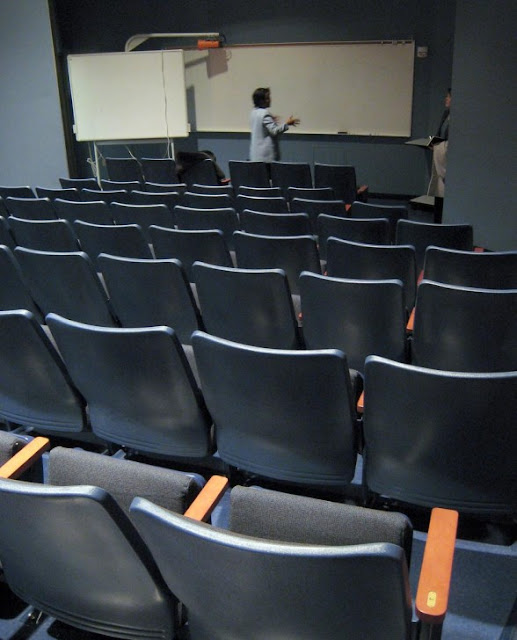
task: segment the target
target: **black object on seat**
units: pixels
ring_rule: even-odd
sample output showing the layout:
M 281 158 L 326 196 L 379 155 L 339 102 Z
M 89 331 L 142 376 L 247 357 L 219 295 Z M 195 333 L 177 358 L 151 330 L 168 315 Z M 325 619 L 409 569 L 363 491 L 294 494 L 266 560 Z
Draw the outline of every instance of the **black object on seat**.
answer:
M 0 312 L 0 415 L 4 420 L 40 431 L 66 435 L 76 434 L 88 430 L 88 425 L 84 400 L 73 384 L 60 356 L 35 318 L 33 314 L 25 310 Z
M 340 217 L 323 214 L 318 215 L 316 227 L 319 243 L 319 248 L 322 259 L 326 259 L 327 255 L 327 242 L 329 237 L 335 237 L 349 241 L 367 244 L 390 244 L 390 226 L 387 218 L 367 219 L 357 219 Z
M 110 180 L 123 182 L 136 181 L 141 183 L 144 181 L 140 164 L 136 158 L 119 158 L 107 157 L 105 159 L 108 176 Z
M 304 486 L 331 487 L 342 491 L 353 478 L 356 463 L 354 407 L 349 372 L 344 354 L 337 350 L 314 351 L 267 349 L 233 342 L 201 332 L 194 332 L 192 340 L 204 397 L 217 427 L 218 454 L 225 462 L 248 472 L 274 480 L 294 483 Z
M 245 186 L 260 187 L 270 187 L 270 181 L 265 162 L 245 161 L 230 160 L 228 164 L 232 185 L 236 194 L 241 185 Z
M 135 462 L 78 450 L 56 447 L 49 454 L 50 485 L 0 480 L 1 547 L 0 557 L 7 582 L 13 591 L 37 609 L 53 617 L 42 624 L 43 630 L 57 619 L 61 622 L 83 630 L 119 638 L 144 640 L 172 637 L 178 622 L 175 599 L 166 586 L 144 543 L 128 518 L 128 506 L 134 496 L 149 495 L 169 510 L 183 513 L 198 491 L 193 479 L 182 473 Z M 77 634 L 72 630 L 63 628 L 67 638 Z M 33 559 L 27 563 L 27 553 Z
M 145 328 L 105 328 L 71 321 L 55 314 L 49 314 L 46 319 L 72 378 L 88 402 L 92 430 L 102 439 L 144 454 L 160 458 L 194 458 L 203 459 L 213 451 L 210 432 L 212 422 L 181 345 L 173 329 L 164 326 Z
M 46 198 L 41 198 L 7 197 L 4 202 L 7 209 L 10 215 L 20 218 L 34 220 L 43 220 L 56 219 L 56 213 L 50 199 Z
M 229 531 L 212 528 L 179 516 L 140 498 L 134 500 L 130 509 L 133 520 L 150 549 L 168 585 L 188 608 L 191 640 L 239 638 L 254 640 L 265 638 L 348 640 L 409 640 L 420 625 L 411 622 L 412 610 L 408 578 L 408 549 L 411 544 L 412 526 L 405 516 L 262 489 L 235 487 L 231 493 L 231 523 Z M 228 580 L 221 589 L 221 575 Z
M 397 223 L 396 236 L 396 244 L 403 244 L 415 246 L 418 273 L 422 270 L 424 266 L 425 252 L 428 246 L 432 245 L 452 249 L 469 251 L 473 251 L 473 227 L 469 224 L 436 224 L 419 222 L 407 220 L 399 220 Z
M 399 280 L 346 280 L 303 272 L 300 277 L 301 304 L 303 316 L 303 331 L 306 347 L 312 349 L 336 348 L 342 350 L 346 355 L 349 366 L 363 373 L 365 360 L 368 355 L 374 354 L 405 362 L 406 356 L 406 318 L 403 286 Z
M 365 405 L 363 419 L 365 442 L 365 477 L 367 486 L 371 491 L 393 499 L 424 506 L 440 506 L 474 514 L 515 515 L 517 502 L 517 484 L 515 480 L 515 461 L 517 454 L 517 432 L 515 428 L 517 372 L 489 373 L 450 372 L 413 366 L 370 355 L 365 362 Z
M 210 185 L 218 185 L 220 183 L 215 163 L 202 152 L 178 152 L 176 156 L 178 179 L 184 182 L 188 185 L 196 183 Z
M 300 348 L 301 344 L 290 291 L 285 272 L 279 269 L 261 270 L 251 270 L 228 268 L 197 262 L 192 266 L 205 327 L 208 333 L 237 342 L 272 348 L 295 349 Z
M 177 182 L 178 178 L 176 170 L 176 164 L 174 159 L 170 158 L 140 158 L 144 178 L 146 182 L 169 184 Z
M 517 251 L 486 252 L 461 251 L 430 246 L 426 250 L 425 257 L 424 276 L 427 280 L 431 280 L 457 286 L 492 289 L 517 289 Z
M 16 218 L 11 216 L 9 220 L 11 230 L 18 245 L 31 249 L 46 251 L 63 251 L 67 252 L 76 251 L 80 249 L 77 237 L 70 223 L 66 220 L 29 220 Z
M 78 220 L 95 224 L 102 224 L 106 225 L 113 224 L 113 217 L 109 206 L 106 202 L 101 200 L 95 201 L 83 201 L 79 202 L 56 199 L 53 204 L 58 218 L 65 219 L 72 223 Z
M 426 280 L 422 280 L 417 291 L 412 346 L 412 363 L 424 367 L 446 370 L 480 372 L 517 371 L 517 289 L 498 290 L 458 287 Z
M 120 225 L 97 225 L 77 220 L 73 224 L 83 250 L 88 254 L 94 265 L 97 269 L 97 258 L 100 253 L 105 253 L 132 258 L 151 259 L 153 256 L 147 240 L 140 226 L 136 224 Z
M 234 234 L 237 262 L 239 268 L 250 269 L 283 269 L 287 276 L 292 294 L 299 294 L 299 276 L 302 271 L 310 271 L 316 273 L 322 273 L 316 240 L 313 236 L 264 236 L 245 233 L 238 231 Z
M 412 246 L 386 245 L 373 245 L 351 242 L 332 237 L 327 240 L 327 274 L 332 277 L 351 279 L 376 280 L 387 279 L 398 279 L 403 283 L 406 310 L 410 311 L 414 306 L 416 291 L 416 264 L 415 251 Z
M 294 213 L 281 214 L 267 213 L 249 210 L 245 210 L 240 213 L 240 220 L 241 228 L 244 232 L 259 235 L 270 235 L 274 236 L 293 235 L 310 235 L 312 231 L 309 216 L 303 213 L 298 214 Z
M 125 258 L 102 254 L 97 259 L 110 295 L 111 302 L 123 327 L 169 326 L 173 328 L 182 344 L 190 344 L 191 336 L 194 330 L 201 328 L 201 317 L 188 282 L 180 262 L 174 259 L 160 260 L 142 260 Z
M 117 326 L 117 321 L 109 303 L 106 293 L 88 256 L 83 252 L 46 252 L 17 247 L 14 252 L 27 281 L 32 296 L 45 315 L 51 312 L 58 313 L 68 318 L 105 326 Z
M 175 258 L 180 260 L 190 282 L 193 282 L 192 265 L 196 260 L 228 267 L 232 267 L 233 263 L 222 232 L 218 230 L 175 230 L 152 226 L 149 230 L 151 236 L 156 258 Z
M 384 205 L 362 202 L 355 200 L 352 204 L 349 213 L 351 218 L 367 219 L 370 218 L 388 218 L 390 226 L 390 241 L 394 243 L 395 239 L 398 220 L 403 219 L 408 219 L 408 211 L 406 206 L 402 205 Z M 398 244 L 412 244 L 408 242 L 401 242 Z

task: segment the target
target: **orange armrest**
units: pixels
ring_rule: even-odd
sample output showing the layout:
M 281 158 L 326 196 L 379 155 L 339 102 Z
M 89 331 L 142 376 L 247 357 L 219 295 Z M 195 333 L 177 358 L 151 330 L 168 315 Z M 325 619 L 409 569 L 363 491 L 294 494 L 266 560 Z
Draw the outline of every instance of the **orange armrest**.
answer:
M 36 437 L 32 440 L 0 467 L 0 478 L 6 478 L 15 479 L 19 476 L 37 460 L 41 457 L 44 452 L 49 449 L 50 445 L 49 439 L 44 437 Z
M 458 520 L 458 512 L 453 510 L 438 508 L 434 508 L 432 512 L 422 564 L 418 586 L 415 606 L 418 618 L 426 623 L 440 624 L 444 620 L 447 609 Z
M 361 186 L 357 188 L 357 193 L 363 193 L 367 191 L 368 191 L 368 185 L 361 185 Z
M 351 208 L 352 205 L 350 204 L 345 204 L 345 211 L 348 212 Z
M 414 330 L 415 312 L 415 308 L 413 308 L 410 314 L 410 316 L 407 323 L 406 328 L 407 331 L 411 332 Z
M 221 476 L 212 476 L 205 485 L 199 494 L 187 510 L 184 515 L 192 519 L 200 521 L 206 521 L 222 497 L 229 483 L 228 478 Z
M 356 410 L 358 414 L 362 414 L 364 410 L 364 391 L 363 391 L 360 396 L 357 402 L 356 409 Z

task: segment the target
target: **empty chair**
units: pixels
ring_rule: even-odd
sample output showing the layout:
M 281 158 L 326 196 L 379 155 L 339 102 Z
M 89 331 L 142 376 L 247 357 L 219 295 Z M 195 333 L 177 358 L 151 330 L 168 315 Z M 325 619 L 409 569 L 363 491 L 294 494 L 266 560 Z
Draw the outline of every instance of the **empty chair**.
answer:
M 0 312 L 0 415 L 2 419 L 14 424 L 33 428 L 37 431 L 68 435 L 80 433 L 88 429 L 88 423 L 86 415 L 86 403 L 72 382 L 60 356 L 32 313 L 22 309 Z
M 47 198 L 53 202 L 57 198 L 64 199 L 62 200 L 81 201 L 81 195 L 79 189 L 70 187 L 71 188 L 52 188 L 34 187 L 38 198 Z
M 478 289 L 460 287 L 424 280 L 418 286 L 412 344 L 412 363 L 420 366 L 445 370 L 490 372 L 517 370 L 517 289 L 500 290 Z
M 288 213 L 289 209 L 287 204 L 287 200 L 282 196 L 276 197 L 258 197 L 239 194 L 235 199 L 235 205 L 239 213 L 246 209 L 251 210 L 270 213 Z
M 197 262 L 192 266 L 205 328 L 208 333 L 237 342 L 278 349 L 296 349 L 301 347 L 301 343 L 289 287 L 285 273 L 279 269 L 249 270 L 223 267 Z
M 194 208 L 183 206 L 175 206 L 175 216 L 178 229 L 189 230 L 203 230 L 218 229 L 222 231 L 226 243 L 230 251 L 234 251 L 233 238 L 233 233 L 240 228 L 239 218 L 234 208 L 224 208 L 210 209 Z
M 299 276 L 302 271 L 310 271 L 316 273 L 321 273 L 321 266 L 316 241 L 313 236 L 263 236 L 245 233 L 237 231 L 234 235 L 237 262 L 238 268 L 251 269 L 279 268 L 284 270 L 287 276 L 292 294 L 299 294 Z
M 493 373 L 450 372 L 413 366 L 370 355 L 365 365 L 365 404 L 363 420 L 365 443 L 365 480 L 370 491 L 393 499 L 424 506 L 442 506 L 473 514 L 514 515 L 517 502 L 517 484 L 515 480 L 515 461 L 517 454 L 517 432 L 514 427 L 517 410 L 517 372 Z
M 59 181 L 62 188 L 66 189 L 71 188 L 77 188 L 80 192 L 83 188 L 98 189 L 99 185 L 96 178 L 93 177 L 89 178 L 59 178 Z
M 310 351 L 269 349 L 237 343 L 196 331 L 192 338 L 203 394 L 217 429 L 218 454 L 226 463 L 250 473 L 274 480 L 309 486 L 331 487 L 341 492 L 352 479 L 356 463 L 354 410 L 350 380 L 346 359 L 343 353 L 337 350 Z
M 105 160 L 109 180 L 123 182 L 136 181 L 142 183 L 143 179 L 141 166 L 136 158 L 119 158 L 107 157 Z
M 35 220 L 43 220 L 56 219 L 56 213 L 51 201 L 47 198 L 23 198 L 7 197 L 4 202 L 10 215 L 20 218 Z
M 81 197 L 83 201 L 103 201 L 109 204 L 113 202 L 129 202 L 130 196 L 128 191 L 121 189 L 110 190 L 90 189 L 85 188 L 81 190 Z
M 346 212 L 344 200 L 313 200 L 298 198 L 294 198 L 290 204 L 290 209 L 292 213 L 305 213 L 309 216 L 314 234 L 317 230 L 317 219 L 320 214 L 325 214 L 337 217 L 346 217 Z
M 0 245 L 3 245 L 13 249 L 15 245 L 14 238 L 11 232 L 10 226 L 5 217 L 0 215 Z
M 110 300 L 123 327 L 143 327 L 164 325 L 172 327 L 182 344 L 190 344 L 191 333 L 195 330 L 201 328 L 201 318 L 189 284 L 179 261 L 173 259 L 161 260 L 144 260 L 124 258 L 101 254 L 98 260 L 101 271 L 110 296 Z
M 153 257 L 150 247 L 141 227 L 137 224 L 119 225 L 97 225 L 77 220 L 73 224 L 83 250 L 88 254 L 94 265 L 97 269 L 97 257 L 101 252 L 124 257 L 149 259 Z
M 208 209 L 229 208 L 234 206 L 234 201 L 232 197 L 226 193 L 218 194 L 194 193 L 195 192 L 186 191 L 181 197 L 180 205 L 188 207 Z
M 78 202 L 56 199 L 53 204 L 57 217 L 67 220 L 72 223 L 78 220 L 95 224 L 101 224 L 108 225 L 113 224 L 113 218 L 111 210 L 109 206 L 106 202 L 101 200 L 95 201 L 84 201 Z
M 190 282 L 193 282 L 192 264 L 196 261 L 200 261 L 232 268 L 233 264 L 229 250 L 224 239 L 222 231 L 218 230 L 175 230 L 152 226 L 149 229 L 156 258 L 175 258 L 179 260 L 184 268 Z
M 15 238 L 16 244 L 27 248 L 45 251 L 63 251 L 67 252 L 76 251 L 80 249 L 77 237 L 70 223 L 66 220 L 26 220 L 13 217 L 10 217 L 10 227 Z
M 130 192 L 128 197 L 127 204 L 141 205 L 164 204 L 169 208 L 172 215 L 174 212 L 174 208 L 180 201 L 180 192 L 176 191 L 158 191 L 156 192 L 135 190 Z
M 139 181 L 123 181 L 109 180 L 101 179 L 101 188 L 104 190 L 124 190 L 128 192 L 135 190 L 140 190 L 143 184 Z
M 148 455 L 167 458 L 204 458 L 212 452 L 210 429 L 212 422 L 178 339 L 173 330 L 166 326 L 143 328 L 105 328 L 71 321 L 54 314 L 48 314 L 47 321 L 72 378 L 87 401 L 92 429 L 102 439 Z
M 419 272 L 423 269 L 426 249 L 431 245 L 453 249 L 469 251 L 473 251 L 473 227 L 469 224 L 439 224 L 425 223 L 406 220 L 401 220 L 397 223 L 396 238 L 397 244 L 403 244 L 412 245 L 415 247 L 417 262 L 417 268 Z
M 394 243 L 396 234 L 397 222 L 401 219 L 408 219 L 408 211 L 406 206 L 402 205 L 393 206 L 389 205 L 383 205 L 361 202 L 356 200 L 352 204 L 349 213 L 351 218 L 367 219 L 368 218 L 387 218 L 390 223 L 390 240 Z M 411 244 L 406 242 L 399 242 L 399 244 Z
M 211 195 L 228 195 L 232 198 L 235 196 L 233 188 L 230 184 L 225 184 L 211 185 L 194 183 L 189 186 L 189 192 L 193 193 L 197 193 Z
M 241 229 L 247 233 L 278 236 L 287 235 L 311 235 L 311 227 L 310 220 L 307 214 L 303 213 L 298 214 L 292 213 L 283 214 L 265 213 L 249 210 L 245 210 L 239 215 L 240 221 Z
M 348 165 L 342 165 L 315 163 L 314 168 L 314 187 L 332 187 L 334 191 L 336 198 L 343 200 L 346 204 L 352 204 L 354 201 L 364 199 L 367 193 L 367 187 L 364 185 L 358 189 L 357 184 L 355 167 Z
M 277 186 L 265 187 L 255 187 L 242 185 L 238 186 L 237 195 L 243 195 L 255 197 L 281 197 L 284 195 L 281 188 Z
M 337 198 L 332 187 L 309 187 L 311 188 L 303 187 L 296 187 L 292 186 L 287 189 L 287 199 L 290 201 L 295 198 L 314 200 L 333 200 Z
M 5 205 L 4 199 L 0 196 L 0 215 L 4 216 L 2 217 L 6 217 L 10 214 L 9 213 L 6 206 Z
M 493 289 L 517 289 L 517 251 L 493 252 L 484 252 L 460 251 L 431 246 L 427 248 L 425 256 L 424 275 L 426 279 L 453 285 L 478 288 Z
M 151 192 L 173 192 L 184 193 L 187 189 L 187 185 L 181 182 L 169 183 L 163 183 L 145 182 L 145 190 Z
M 430 524 L 426 552 L 433 560 L 422 567 L 415 609 L 424 622 L 414 620 L 408 579 L 412 530 L 411 522 L 402 515 L 268 490 L 238 486 L 232 489 L 229 530 L 214 529 L 180 516 L 141 498 L 135 499 L 130 508 L 133 520 L 150 549 L 166 582 L 189 610 L 189 637 L 193 640 L 239 638 L 254 640 L 269 638 L 376 640 L 438 637 L 446 613 L 458 513 L 447 510 L 434 510 Z M 429 584 L 433 585 L 434 602 L 429 599 Z M 221 589 L 221 576 L 225 576 L 225 588 Z
M 147 548 L 129 519 L 129 504 L 134 496 L 148 495 L 169 510 L 183 513 L 199 492 L 196 480 L 176 471 L 71 448 L 54 447 L 48 456 L 49 484 L 42 484 L 2 480 L 0 484 L 0 502 L 2 547 L 0 554 L 5 577 L 11 589 L 28 603 L 51 617 L 39 616 L 40 626 L 36 622 L 31 631 L 40 637 L 51 637 L 56 631 L 53 626 L 57 618 L 60 622 L 58 633 L 70 638 L 81 633 L 67 625 L 107 637 L 144 640 L 173 637 L 177 623 L 177 601 L 165 585 Z M 27 552 L 34 562 L 26 562 Z M 27 527 L 27 517 L 32 525 Z
M 413 308 L 416 294 L 416 264 L 415 251 L 412 246 L 392 245 L 373 245 L 351 242 L 332 237 L 327 240 L 327 274 L 332 277 L 351 279 L 376 280 L 387 279 L 398 279 L 403 283 L 405 308 L 409 311 Z
M 288 188 L 292 187 L 313 188 L 313 183 L 311 171 L 309 163 L 301 162 L 287 162 L 273 161 L 270 166 L 271 174 L 271 185 L 281 187 L 283 195 L 287 197 Z
M 306 347 L 310 349 L 319 349 L 332 348 L 341 349 L 346 355 L 349 366 L 363 373 L 365 360 L 368 355 L 374 354 L 404 362 L 406 358 L 406 317 L 402 282 L 395 280 L 347 280 L 308 273 L 302 273 L 300 277 L 301 304 L 303 316 L 303 331 Z
M 176 155 L 176 166 L 179 180 L 189 185 L 196 183 L 200 184 L 215 185 L 220 184 L 220 178 L 224 178 L 224 174 L 218 168 L 213 160 L 204 152 L 191 152 L 179 151 Z
M 30 186 L 8 186 L 0 185 L 0 195 L 4 200 L 9 197 L 20 198 L 35 198 L 35 193 Z
M 114 221 L 116 225 L 125 225 L 136 224 L 140 226 L 146 235 L 149 243 L 148 229 L 150 225 L 155 225 L 168 228 L 174 228 L 175 224 L 175 215 L 166 204 L 136 204 L 112 203 L 110 206 Z
M 177 176 L 175 159 L 169 158 L 141 158 L 140 161 L 145 182 L 162 183 L 164 184 L 176 182 L 178 178 Z
M 99 325 L 116 326 L 117 322 L 107 298 L 106 293 L 87 255 L 83 252 L 46 252 L 16 247 L 15 253 L 32 296 L 45 315 L 52 312 L 58 313 L 68 318 Z
M 43 320 L 40 310 L 37 307 L 31 295 L 27 282 L 18 262 L 10 248 L 5 245 L 0 245 L 0 311 L 9 310 L 24 309 L 30 311 L 39 321 Z
M 388 218 L 357 219 L 332 216 L 325 214 L 320 214 L 317 218 L 316 230 L 318 235 L 320 255 L 322 259 L 326 259 L 327 253 L 327 241 L 329 237 L 336 237 L 342 239 L 365 244 L 374 244 L 381 245 L 390 243 L 390 226 Z
M 228 164 L 230 173 L 231 182 L 236 194 L 240 185 L 256 187 L 270 187 L 270 181 L 267 169 L 266 164 L 262 162 L 230 160 Z

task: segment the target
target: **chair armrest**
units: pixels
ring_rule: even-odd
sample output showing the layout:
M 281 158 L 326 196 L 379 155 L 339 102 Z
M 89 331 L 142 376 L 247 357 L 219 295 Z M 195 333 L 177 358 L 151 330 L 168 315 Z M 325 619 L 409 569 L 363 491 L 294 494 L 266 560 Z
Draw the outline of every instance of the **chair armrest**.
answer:
M 212 476 L 208 481 L 191 505 L 184 514 L 184 516 L 200 521 L 206 521 L 222 497 L 229 483 L 228 478 L 221 476 Z
M 453 510 L 438 508 L 434 508 L 432 512 L 422 564 L 415 603 L 417 616 L 423 623 L 439 624 L 443 622 L 447 609 L 458 520 L 458 512 Z
M 15 479 L 19 476 L 37 460 L 41 457 L 44 452 L 50 448 L 50 442 L 48 438 L 40 437 L 36 437 L 32 440 L 0 467 L 0 478 L 6 478 Z
M 368 193 L 369 189 L 368 185 L 362 185 L 357 188 L 357 198 L 359 201 L 366 202 L 368 201 Z
M 413 332 L 414 328 L 415 314 L 415 308 L 413 308 L 410 314 L 406 327 L 406 331 L 411 332 Z
M 360 396 L 357 402 L 356 406 L 356 410 L 358 414 L 362 415 L 364 411 L 364 391 L 363 391 Z

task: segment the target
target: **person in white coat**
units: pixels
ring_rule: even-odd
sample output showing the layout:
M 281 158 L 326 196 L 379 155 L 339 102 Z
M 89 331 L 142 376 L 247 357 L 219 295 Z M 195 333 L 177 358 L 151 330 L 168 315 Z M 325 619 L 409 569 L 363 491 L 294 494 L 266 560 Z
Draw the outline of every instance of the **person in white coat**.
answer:
M 271 104 L 271 92 L 269 88 L 257 88 L 254 92 L 252 97 L 254 106 L 250 115 L 250 121 L 251 135 L 249 159 L 252 161 L 261 161 L 267 163 L 280 160 L 279 146 L 278 139 L 281 134 L 288 130 L 290 126 L 297 126 L 301 120 L 291 115 L 284 123 L 280 123 L 278 118 L 270 113 L 269 108 Z

